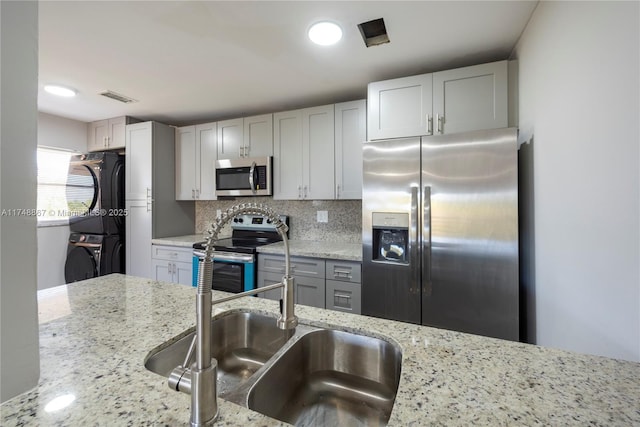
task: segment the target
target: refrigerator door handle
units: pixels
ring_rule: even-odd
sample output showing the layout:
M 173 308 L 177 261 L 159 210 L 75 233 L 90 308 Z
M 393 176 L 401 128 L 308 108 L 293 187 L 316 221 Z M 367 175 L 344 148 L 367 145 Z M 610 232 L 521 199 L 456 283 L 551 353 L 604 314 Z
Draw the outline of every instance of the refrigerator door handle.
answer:
M 423 206 L 423 219 L 422 242 L 423 266 L 423 277 L 422 290 L 423 296 L 431 296 L 432 291 L 431 274 L 431 249 L 432 245 L 431 238 L 431 186 L 425 186 L 423 194 L 424 203 Z
M 409 261 L 412 274 L 411 275 L 409 292 L 413 293 L 419 293 L 420 289 L 420 263 L 418 257 L 418 187 L 411 187 L 411 205 L 409 229 Z

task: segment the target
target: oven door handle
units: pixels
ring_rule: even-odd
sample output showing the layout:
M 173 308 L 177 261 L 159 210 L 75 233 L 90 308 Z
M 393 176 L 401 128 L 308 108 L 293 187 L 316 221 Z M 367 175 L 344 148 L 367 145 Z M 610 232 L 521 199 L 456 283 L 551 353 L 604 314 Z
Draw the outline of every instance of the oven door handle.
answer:
M 255 258 L 253 254 L 242 254 L 238 253 L 224 252 L 214 251 L 213 256 L 213 261 L 225 261 L 229 262 L 250 263 L 255 262 Z M 193 250 L 193 256 L 197 257 L 201 259 L 205 257 L 205 250 Z

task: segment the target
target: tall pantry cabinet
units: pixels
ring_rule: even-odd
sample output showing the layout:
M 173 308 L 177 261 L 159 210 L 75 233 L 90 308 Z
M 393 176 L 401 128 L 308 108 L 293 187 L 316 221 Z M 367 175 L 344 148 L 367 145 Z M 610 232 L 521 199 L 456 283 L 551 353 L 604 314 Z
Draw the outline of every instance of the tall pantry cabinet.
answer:
M 125 193 L 127 214 L 126 223 L 126 274 L 154 279 L 152 272 L 152 250 L 151 239 L 156 238 L 190 234 L 194 233 L 195 206 L 193 201 L 175 201 L 175 132 L 172 127 L 156 122 L 143 122 L 126 126 L 126 155 L 125 170 L 126 176 Z

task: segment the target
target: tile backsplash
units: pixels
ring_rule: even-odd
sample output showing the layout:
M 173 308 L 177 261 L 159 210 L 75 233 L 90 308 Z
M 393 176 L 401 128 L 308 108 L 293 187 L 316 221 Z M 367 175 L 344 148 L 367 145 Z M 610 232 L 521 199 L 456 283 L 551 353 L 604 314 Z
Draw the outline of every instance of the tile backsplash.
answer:
M 362 207 L 360 200 L 324 200 L 304 201 L 274 200 L 269 197 L 253 197 L 249 198 L 228 199 L 212 201 L 202 201 L 196 202 L 196 233 L 204 233 L 214 220 L 218 209 L 223 211 L 239 203 L 263 203 L 280 214 L 288 215 L 290 223 L 289 238 L 293 240 L 304 240 L 360 243 L 362 238 Z M 317 223 L 317 211 L 328 211 L 328 223 Z M 227 236 L 231 234 L 231 229 L 228 224 L 222 232 L 220 236 Z

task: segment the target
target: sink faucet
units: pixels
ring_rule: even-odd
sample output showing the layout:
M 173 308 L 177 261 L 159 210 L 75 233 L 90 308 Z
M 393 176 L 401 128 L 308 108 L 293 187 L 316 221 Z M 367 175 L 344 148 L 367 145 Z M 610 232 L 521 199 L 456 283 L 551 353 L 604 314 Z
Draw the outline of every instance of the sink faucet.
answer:
M 281 329 L 293 329 L 299 324 L 294 312 L 294 282 L 290 272 L 290 260 L 287 233 L 288 228 L 272 210 L 261 204 L 238 204 L 229 209 L 219 217 L 208 232 L 204 257 L 199 259 L 198 281 L 196 299 L 196 334 L 183 364 L 175 368 L 170 374 L 169 387 L 175 390 L 191 394 L 191 426 L 211 426 L 218 417 L 217 392 L 217 361 L 211 357 L 211 328 L 212 306 L 224 302 L 274 289 L 282 288 L 282 297 L 280 301 L 280 314 L 277 320 L 277 326 Z M 236 216 L 243 214 L 263 214 L 276 228 L 284 243 L 285 259 L 285 273 L 282 282 L 212 301 L 213 257 L 213 244 L 222 228 L 226 224 Z M 188 366 L 195 348 L 196 361 Z

